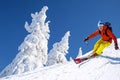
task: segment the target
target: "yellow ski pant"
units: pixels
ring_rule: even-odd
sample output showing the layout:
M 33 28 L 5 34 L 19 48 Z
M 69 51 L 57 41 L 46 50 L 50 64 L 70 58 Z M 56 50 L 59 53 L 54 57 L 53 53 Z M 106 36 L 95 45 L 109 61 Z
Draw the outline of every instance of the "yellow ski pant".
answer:
M 103 39 L 99 39 L 95 44 L 93 49 L 93 53 L 94 52 L 99 55 L 102 54 L 102 51 L 111 44 L 110 42 L 102 40 Z

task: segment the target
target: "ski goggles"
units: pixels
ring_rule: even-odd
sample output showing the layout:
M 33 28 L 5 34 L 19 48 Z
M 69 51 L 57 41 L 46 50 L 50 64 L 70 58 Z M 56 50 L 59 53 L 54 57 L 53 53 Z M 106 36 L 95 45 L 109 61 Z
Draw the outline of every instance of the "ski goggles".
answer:
M 104 25 L 104 23 L 100 23 L 99 22 L 98 27 L 103 27 Z

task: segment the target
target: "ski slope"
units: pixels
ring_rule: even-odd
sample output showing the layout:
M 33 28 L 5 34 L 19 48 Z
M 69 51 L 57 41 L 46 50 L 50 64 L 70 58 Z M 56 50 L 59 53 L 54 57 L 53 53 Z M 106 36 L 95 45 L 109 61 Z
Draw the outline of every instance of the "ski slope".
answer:
M 76 64 L 72 61 L 70 61 L 64 64 L 59 64 L 46 67 L 34 70 L 35 71 L 32 71 L 20 74 L 9 76 L 1 78 L 0 79 L 1 80 L 120 80 L 120 50 L 116 50 L 114 49 L 114 45 L 113 43 L 110 47 L 106 48 L 101 56 L 91 59 L 90 60 L 85 62 L 82 64 Z M 118 39 L 120 45 L 120 38 L 119 40 Z M 88 52 L 87 54 L 89 54 Z

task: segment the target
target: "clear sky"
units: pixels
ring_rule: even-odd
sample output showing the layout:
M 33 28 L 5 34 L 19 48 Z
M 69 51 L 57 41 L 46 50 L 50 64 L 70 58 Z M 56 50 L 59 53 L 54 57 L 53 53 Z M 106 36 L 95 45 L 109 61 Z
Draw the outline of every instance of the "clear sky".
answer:
M 0 47 L 0 71 L 12 61 L 15 57 L 19 51 L 18 52 L 18 47 L 23 41 L 26 35 L 28 34 L 24 27 L 25 21 L 31 22 L 31 13 L 33 13 L 37 12 L 41 10 L 43 6 L 48 6 L 49 10 L 47 12 L 47 20 L 50 20 L 51 22 L 49 26 L 50 28 L 50 37 L 48 46 L 50 50 L 55 42 L 59 42 L 66 32 L 69 31 L 71 32 L 71 35 L 69 40 L 69 44 L 70 48 L 69 49 L 69 53 L 67 56 L 68 59 L 70 56 L 74 58 L 76 57 L 80 47 L 82 47 L 83 53 L 85 53 L 88 51 L 92 50 L 94 43 L 100 38 L 98 37 L 97 37 L 88 41 L 88 44 L 84 43 L 83 40 L 86 37 L 97 29 L 97 23 L 99 20 L 112 22 L 111 23 L 113 28 L 113 31 L 116 36 L 116 37 L 120 38 L 120 0 L 0 0 Z

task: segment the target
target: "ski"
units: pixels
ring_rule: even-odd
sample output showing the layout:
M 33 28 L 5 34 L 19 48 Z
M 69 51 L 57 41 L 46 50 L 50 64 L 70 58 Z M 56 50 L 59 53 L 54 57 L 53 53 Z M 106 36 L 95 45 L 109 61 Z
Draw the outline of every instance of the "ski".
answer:
M 89 59 L 87 58 L 75 58 L 74 61 L 77 65 L 78 64 L 87 60 Z
M 78 64 L 80 65 L 77 67 L 79 67 L 84 64 L 88 62 L 90 59 L 84 61 Z

